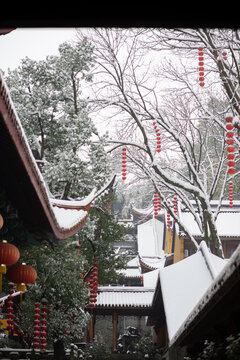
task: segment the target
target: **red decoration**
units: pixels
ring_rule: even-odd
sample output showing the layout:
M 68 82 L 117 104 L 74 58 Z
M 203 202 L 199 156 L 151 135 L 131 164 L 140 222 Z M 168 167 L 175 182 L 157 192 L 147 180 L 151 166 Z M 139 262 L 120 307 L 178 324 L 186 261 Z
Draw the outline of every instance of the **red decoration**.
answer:
M 226 119 L 225 119 L 227 123 L 229 123 L 233 121 L 233 117 L 231 116 L 227 116 Z
M 159 154 L 161 151 L 161 141 L 160 132 L 159 130 L 156 122 L 153 122 L 153 124 L 156 134 L 156 150 Z
M 233 206 L 233 183 L 231 182 L 229 182 L 229 205 L 231 209 Z
M 228 153 L 227 158 L 229 160 L 234 160 L 235 158 L 235 154 L 233 153 Z
M 14 285 L 13 283 L 9 283 L 9 291 L 7 307 L 7 322 L 8 324 L 7 329 L 10 333 L 12 331 L 14 327 L 13 322 L 14 315 L 13 314 L 13 298 L 12 294 L 14 293 L 13 287 Z
M 226 61 L 227 59 L 227 53 L 226 52 L 222 52 L 223 60 Z
M 174 212 L 177 216 L 178 212 L 178 203 L 177 196 L 175 196 L 173 200 L 173 206 Z M 175 223 L 175 220 L 174 221 Z
M 35 349 L 39 348 L 40 344 L 40 311 L 40 305 L 42 305 L 38 302 L 36 303 L 35 304 L 35 311 L 34 328 L 34 339 L 33 346 Z
M 166 213 L 167 219 L 167 228 L 170 228 L 171 226 L 170 214 L 167 210 L 167 215 Z M 168 204 L 170 204 L 169 201 Z
M 126 148 L 122 148 L 122 179 L 123 181 L 126 180 Z
M 22 264 L 18 264 L 14 266 L 8 270 L 7 275 L 8 280 L 14 283 L 21 284 L 19 283 L 29 284 L 34 282 L 35 281 L 37 277 L 37 273 L 35 269 L 30 266 L 23 263 Z
M 236 169 L 233 167 L 232 167 L 228 169 L 228 173 L 231 175 L 234 175 L 236 173 Z
M 20 253 L 16 246 L 12 245 L 5 240 L 0 243 L 0 264 L 3 264 L 8 266 L 13 264 L 17 262 L 20 256 Z
M 46 299 L 42 299 L 41 316 L 41 325 L 40 330 L 41 328 L 40 335 L 40 346 L 42 350 L 45 350 L 47 346 L 47 331 L 46 333 L 47 325 L 47 301 Z
M 161 209 L 161 199 L 157 191 L 155 191 L 154 194 L 154 216 L 156 220 L 158 217 L 158 215 Z M 160 189 L 160 184 L 159 187 Z
M 94 307 L 94 305 L 97 301 L 98 282 L 98 267 L 97 258 L 95 254 L 94 259 L 93 268 L 91 273 L 90 284 L 90 307 Z
M 234 151 L 235 151 L 234 145 L 234 141 L 233 136 L 234 138 L 234 132 L 232 131 L 234 128 L 232 124 L 233 118 L 232 116 L 227 116 L 226 119 L 226 127 L 227 131 L 226 135 L 228 139 L 227 140 L 227 151 L 228 153 L 227 158 L 229 161 L 227 162 L 228 170 L 227 170 L 229 175 L 231 176 L 235 174 L 236 173 L 236 169 L 235 168 L 236 162 L 234 161 L 235 157 Z M 229 183 L 229 206 L 233 208 L 233 184 L 231 180 Z
M 204 48 L 200 47 L 198 49 L 198 63 L 199 79 L 199 84 L 202 88 L 205 85 L 204 80 L 204 54 L 203 49 Z

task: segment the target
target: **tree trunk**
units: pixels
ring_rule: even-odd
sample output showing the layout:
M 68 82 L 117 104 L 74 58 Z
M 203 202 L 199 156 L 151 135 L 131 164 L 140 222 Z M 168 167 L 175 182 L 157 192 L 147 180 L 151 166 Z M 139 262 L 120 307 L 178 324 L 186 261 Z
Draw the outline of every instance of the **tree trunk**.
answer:
M 65 353 L 64 344 L 62 340 L 58 340 L 54 342 L 54 360 L 65 360 Z

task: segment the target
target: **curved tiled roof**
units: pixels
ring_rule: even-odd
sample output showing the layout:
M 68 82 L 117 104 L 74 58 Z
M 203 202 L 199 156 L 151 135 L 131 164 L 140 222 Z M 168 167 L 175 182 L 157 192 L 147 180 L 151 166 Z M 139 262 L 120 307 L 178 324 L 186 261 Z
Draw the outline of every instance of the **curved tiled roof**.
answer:
M 19 202 L 24 212 L 27 206 L 23 203 L 28 196 L 28 191 L 31 190 L 31 205 L 32 209 L 28 210 L 30 216 L 35 207 L 38 208 L 37 216 L 44 218 L 43 223 L 48 232 L 52 232 L 57 238 L 62 239 L 70 237 L 83 227 L 87 219 L 91 203 L 98 195 L 95 189 L 85 199 L 73 201 L 52 199 L 50 196 L 44 180 L 30 148 L 27 139 L 13 103 L 10 96 L 8 88 L 0 72 L 0 126 L 2 129 L 2 134 L 3 140 L 0 149 L 4 153 L 5 161 L 2 165 L 6 174 L 10 180 L 4 178 L 4 184 L 8 189 L 9 193 L 13 192 L 20 198 Z M 26 194 L 19 194 L 24 191 L 19 185 L 19 179 L 14 180 L 15 174 L 13 172 L 17 171 L 12 164 L 12 168 L 7 173 L 6 168 L 10 166 L 13 158 L 21 171 L 20 179 L 23 187 L 23 181 L 28 182 L 24 189 Z M 38 226 L 38 222 L 36 218 L 34 226 Z
M 153 288 L 135 287 L 108 287 L 99 287 L 97 299 L 95 306 L 95 308 L 100 307 L 106 307 L 110 308 L 112 307 L 116 308 L 127 307 L 151 307 L 153 296 L 154 290 Z

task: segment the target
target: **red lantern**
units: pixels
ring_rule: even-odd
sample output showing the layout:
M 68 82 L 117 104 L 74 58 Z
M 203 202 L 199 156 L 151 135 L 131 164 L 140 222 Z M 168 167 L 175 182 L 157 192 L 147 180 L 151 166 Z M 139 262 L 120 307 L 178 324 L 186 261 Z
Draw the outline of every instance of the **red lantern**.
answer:
M 236 173 L 236 169 L 232 167 L 228 169 L 228 172 L 230 175 L 234 175 Z
M 228 146 L 227 148 L 227 152 L 231 153 L 235 151 L 235 150 L 234 146 Z
M 234 128 L 232 124 L 233 123 L 227 123 L 226 128 L 228 130 L 232 130 Z
M 236 165 L 235 161 L 231 160 L 229 162 L 228 160 L 227 166 L 230 167 L 234 167 Z
M 29 284 L 34 282 L 35 281 L 37 277 L 37 273 L 35 269 L 30 266 L 23 263 L 22 264 L 18 264 L 14 266 L 8 270 L 7 275 L 8 280 L 14 283 L 21 284 L 19 283 Z
M 230 160 L 234 160 L 235 158 L 235 154 L 234 153 L 230 153 L 227 155 L 227 159 Z
M 0 230 L 2 228 L 4 223 L 2 215 L 0 213 Z
M 234 136 L 234 132 L 232 131 L 228 131 L 226 135 L 228 138 L 232 138 Z
M 0 288 L 0 292 L 2 292 L 2 274 L 6 274 L 6 266 L 16 263 L 20 256 L 19 249 L 18 251 L 17 247 L 11 244 L 10 244 L 5 240 L 3 240 L 0 244 Z M 1 218 L 0 220 L 1 222 Z
M 233 117 L 231 116 L 227 116 L 225 120 L 227 120 L 225 121 L 229 123 L 233 121 Z
M 228 139 L 226 140 L 228 141 L 226 141 L 228 145 L 233 145 L 234 143 L 234 139 L 230 138 Z
M 3 240 L 0 244 L 0 264 L 3 264 L 8 266 L 13 264 L 17 262 L 20 256 L 19 249 L 18 251 L 17 247 L 9 243 L 5 240 Z

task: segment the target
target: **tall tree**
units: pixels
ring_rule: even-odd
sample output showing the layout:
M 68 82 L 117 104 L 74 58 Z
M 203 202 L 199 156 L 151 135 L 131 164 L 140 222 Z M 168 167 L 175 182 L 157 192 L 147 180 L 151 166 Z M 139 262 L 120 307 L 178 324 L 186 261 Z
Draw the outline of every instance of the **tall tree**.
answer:
M 106 135 L 100 136 L 94 124 L 89 115 L 88 105 L 84 98 L 85 85 L 92 80 L 91 69 L 94 63 L 93 50 L 91 44 L 85 39 L 74 45 L 63 43 L 59 48 L 59 56 L 50 56 L 42 61 L 34 61 L 27 58 L 23 59 L 20 67 L 8 73 L 7 80 L 13 101 L 37 161 L 51 192 L 50 196 L 62 199 L 77 199 L 86 196 L 96 187 L 99 191 L 110 178 L 111 170 L 105 149 L 106 141 Z M 86 319 L 82 310 L 88 299 L 86 295 L 87 289 L 80 278 L 80 274 L 87 272 L 92 265 L 94 256 L 98 256 L 99 268 L 99 284 L 115 280 L 117 276 L 116 270 L 123 267 L 124 262 L 115 255 L 112 246 L 112 242 L 122 239 L 125 230 L 117 224 L 113 216 L 109 213 L 108 208 L 111 198 L 110 194 L 95 200 L 91 207 L 89 218 L 84 227 L 71 241 L 75 241 L 75 246 L 68 242 L 56 246 L 29 250 L 24 252 L 26 261 L 32 262 L 39 274 L 37 284 L 28 291 L 28 299 L 29 309 L 33 309 L 33 301 L 42 296 L 46 297 L 51 307 L 50 330 L 49 335 L 52 341 L 74 340 L 75 336 L 81 336 L 81 327 Z M 76 243 L 81 240 L 81 254 L 76 258 Z M 69 332 L 67 323 L 71 323 L 71 327 L 76 329 L 75 333 Z M 28 315 L 25 324 L 30 321 Z
M 215 253 L 223 257 L 223 250 L 216 226 L 219 209 L 215 212 L 211 209 L 210 202 L 216 195 L 216 189 L 222 188 L 218 197 L 221 204 L 227 182 L 233 178 L 227 174 L 225 143 L 225 117 L 230 111 L 234 118 L 235 134 L 235 143 L 239 145 L 237 129 L 239 122 L 238 108 L 239 86 L 238 66 L 239 48 L 239 32 L 235 30 L 199 29 L 94 29 L 89 36 L 95 46 L 94 52 L 98 66 L 98 83 L 95 84 L 93 100 L 100 110 L 109 108 L 112 123 L 117 125 L 116 137 L 111 139 L 112 148 L 110 150 L 120 157 L 119 148 L 127 145 L 127 165 L 131 172 L 139 177 L 147 176 L 161 197 L 164 205 L 178 223 L 181 230 L 185 232 L 197 247 L 198 246 L 190 230 L 172 210 L 172 198 L 175 194 L 193 215 L 204 238 Z M 207 57 L 205 68 L 205 84 L 199 84 L 198 74 L 198 56 L 199 48 L 204 48 L 204 53 Z M 213 112 L 208 105 L 210 98 L 222 99 L 223 106 Z M 161 133 L 161 152 L 156 151 L 156 135 L 153 127 Z M 227 49 L 228 61 L 224 60 L 222 53 Z M 210 140 L 217 144 L 215 148 L 209 145 Z M 212 154 L 214 150 L 214 162 Z

